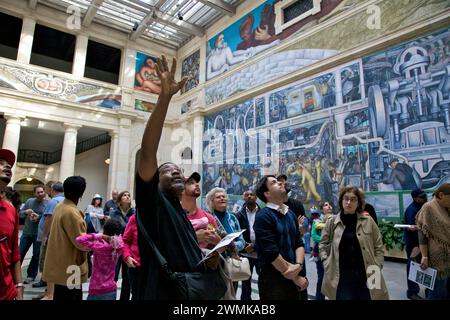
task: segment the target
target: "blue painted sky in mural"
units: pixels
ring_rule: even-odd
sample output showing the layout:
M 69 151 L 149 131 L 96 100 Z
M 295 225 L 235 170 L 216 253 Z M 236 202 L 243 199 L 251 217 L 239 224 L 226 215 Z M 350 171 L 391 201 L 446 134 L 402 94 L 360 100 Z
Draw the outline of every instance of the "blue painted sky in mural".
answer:
M 220 34 L 224 34 L 225 41 L 232 51 L 236 51 L 238 45 L 242 40 L 240 36 L 240 27 L 242 23 L 247 15 L 252 14 L 254 18 L 254 22 L 252 27 L 252 31 L 260 25 L 261 19 L 261 14 L 263 9 L 266 4 L 273 5 L 274 0 L 268 0 L 252 11 L 245 15 L 227 28 L 209 40 L 209 48 L 213 48 L 215 47 L 214 43 L 216 39 Z

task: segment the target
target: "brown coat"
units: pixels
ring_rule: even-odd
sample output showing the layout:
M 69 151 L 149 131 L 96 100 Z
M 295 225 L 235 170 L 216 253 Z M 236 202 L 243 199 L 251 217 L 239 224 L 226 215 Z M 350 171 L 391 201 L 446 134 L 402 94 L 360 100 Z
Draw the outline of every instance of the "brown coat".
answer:
M 82 247 L 75 241 L 76 237 L 86 233 L 87 229 L 84 213 L 78 209 L 76 205 L 69 199 L 64 199 L 61 203 L 57 205 L 54 211 L 49 240 L 48 241 L 43 273 L 43 280 L 49 282 L 64 286 L 74 285 L 77 280 L 80 284 L 87 281 L 88 270 L 87 259 L 87 248 Z M 74 269 L 68 269 L 69 266 L 79 266 L 79 277 L 76 277 L 78 270 L 74 272 Z
M 369 283 L 374 285 L 376 289 L 369 289 L 372 300 L 388 300 L 389 296 L 381 270 L 383 266 L 384 258 L 383 246 L 381 233 L 373 219 L 369 216 L 358 214 L 356 229 L 357 237 L 360 245 Z M 345 227 L 339 215 L 332 218 L 328 219 L 325 227 L 322 231 L 322 237 L 319 246 L 319 255 L 323 262 L 324 270 L 324 277 L 321 292 L 330 299 L 335 300 L 337 288 L 339 281 L 339 246 Z M 367 269 L 371 266 L 377 266 L 380 274 L 378 290 L 376 283 L 376 279 L 373 268 Z M 333 239 L 329 239 L 331 234 Z

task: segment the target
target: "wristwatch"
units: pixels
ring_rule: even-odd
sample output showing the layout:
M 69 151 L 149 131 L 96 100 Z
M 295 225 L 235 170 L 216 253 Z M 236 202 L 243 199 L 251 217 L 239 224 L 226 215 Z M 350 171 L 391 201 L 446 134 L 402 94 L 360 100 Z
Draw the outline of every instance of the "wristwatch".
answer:
M 14 287 L 19 288 L 23 288 L 24 286 L 25 285 L 21 282 L 18 283 L 14 285 L 16 286 Z
M 304 264 L 299 262 L 294 263 L 297 264 L 301 266 L 302 269 L 304 265 Z

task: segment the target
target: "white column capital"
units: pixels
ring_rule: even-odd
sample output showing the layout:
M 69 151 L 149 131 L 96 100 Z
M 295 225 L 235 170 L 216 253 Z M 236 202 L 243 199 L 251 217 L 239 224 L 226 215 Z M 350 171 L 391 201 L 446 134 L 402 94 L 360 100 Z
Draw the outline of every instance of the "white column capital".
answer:
M 21 122 L 21 121 L 25 120 L 26 117 L 22 115 L 6 113 L 3 114 L 4 118 L 8 121 L 12 121 L 16 120 Z
M 119 136 L 119 130 L 112 130 L 108 132 L 109 136 L 113 139 L 117 139 Z
M 62 125 L 66 132 L 70 131 L 74 131 L 77 132 L 82 126 L 83 125 L 79 125 L 67 123 L 63 123 Z

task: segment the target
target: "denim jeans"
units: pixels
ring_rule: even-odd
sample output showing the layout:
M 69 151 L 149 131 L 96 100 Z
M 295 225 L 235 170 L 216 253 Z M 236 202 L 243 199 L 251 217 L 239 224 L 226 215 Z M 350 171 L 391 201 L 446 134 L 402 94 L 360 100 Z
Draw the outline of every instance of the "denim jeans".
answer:
M 420 288 L 418 284 L 408 279 L 409 274 L 410 270 L 411 261 L 413 261 L 410 257 L 411 254 L 414 247 L 415 246 L 408 246 L 407 244 L 406 248 L 406 252 L 408 259 L 406 268 L 407 270 L 407 288 L 408 286 L 407 293 L 407 297 L 409 297 L 415 294 L 418 294 L 420 290 Z
M 117 295 L 116 291 L 114 291 L 109 293 L 97 295 L 88 295 L 87 300 L 116 300 Z
M 449 289 L 449 277 L 447 277 L 443 279 L 438 279 L 436 278 L 435 282 L 434 289 L 429 291 L 429 299 L 432 300 L 450 300 Z
M 304 235 L 304 247 L 305 253 L 310 253 L 311 251 L 310 241 L 311 235 L 309 232 L 306 232 Z
M 316 294 L 315 299 L 318 300 L 325 300 L 325 296 L 321 293 L 321 289 L 324 275 L 324 271 L 323 262 L 319 259 L 320 260 L 316 261 L 317 273 L 317 277 Z
M 414 261 L 410 258 L 408 258 L 407 267 L 407 288 L 408 286 L 407 293 L 407 297 L 409 297 L 415 294 L 418 294 L 420 290 L 420 288 L 418 284 L 408 279 L 408 277 L 410 270 L 411 261 Z
M 37 241 L 37 235 L 30 235 L 22 234 L 20 241 L 20 247 L 21 265 L 30 247 L 33 246 L 33 251 L 32 258 L 29 265 L 27 269 L 27 277 L 30 278 L 35 279 L 37 275 L 38 271 L 39 264 L 40 250 L 41 242 Z

